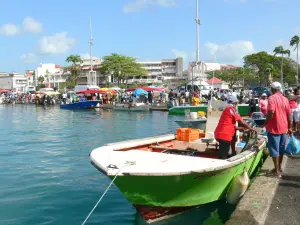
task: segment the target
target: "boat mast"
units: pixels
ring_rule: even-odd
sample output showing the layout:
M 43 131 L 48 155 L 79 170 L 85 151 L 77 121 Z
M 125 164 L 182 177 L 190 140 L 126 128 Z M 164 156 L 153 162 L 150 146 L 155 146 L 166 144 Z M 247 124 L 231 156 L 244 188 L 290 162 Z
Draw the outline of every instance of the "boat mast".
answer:
M 195 76 L 201 76 L 199 77 L 200 83 L 201 86 L 202 74 L 202 69 L 201 62 L 199 66 L 200 54 L 200 44 L 199 35 L 200 21 L 198 13 L 199 9 L 198 10 L 199 6 L 198 0 L 196 0 L 196 18 L 194 19 L 196 23 L 196 58 L 195 67 L 193 68 L 193 72 L 194 72 L 196 68 L 196 70 L 198 74 Z M 200 92 L 200 98 L 201 96 L 201 90 Z M 198 72 L 201 71 L 200 73 Z M 193 87 L 193 82 L 192 85 Z
M 93 41 L 92 30 L 92 17 L 90 17 L 90 38 L 89 42 L 90 46 L 90 69 L 89 74 L 88 85 L 96 85 L 96 73 L 93 69 L 92 47 L 94 43 Z
M 196 25 L 196 62 L 197 64 L 200 59 L 200 49 L 199 45 L 200 47 L 199 33 L 200 19 L 198 17 L 198 0 L 196 0 L 196 19 L 195 17 Z

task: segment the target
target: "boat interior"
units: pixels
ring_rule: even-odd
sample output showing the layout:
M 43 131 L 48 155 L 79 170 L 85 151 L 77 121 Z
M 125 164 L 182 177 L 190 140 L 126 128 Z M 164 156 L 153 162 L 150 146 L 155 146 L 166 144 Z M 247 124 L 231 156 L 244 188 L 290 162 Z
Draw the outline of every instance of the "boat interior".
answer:
M 160 153 L 176 155 L 192 156 L 197 157 L 217 159 L 218 158 L 219 146 L 218 142 L 212 142 L 210 143 L 201 139 L 191 142 L 180 141 L 173 139 L 174 140 L 169 140 L 158 142 L 153 142 L 149 144 L 139 145 L 132 147 L 115 149 L 115 151 L 128 151 L 135 150 Z M 257 143 L 257 133 L 245 132 L 244 131 L 243 136 L 244 145 L 236 146 L 236 153 L 238 154 L 247 150 L 251 149 L 253 145 Z M 231 150 L 228 156 L 231 157 Z

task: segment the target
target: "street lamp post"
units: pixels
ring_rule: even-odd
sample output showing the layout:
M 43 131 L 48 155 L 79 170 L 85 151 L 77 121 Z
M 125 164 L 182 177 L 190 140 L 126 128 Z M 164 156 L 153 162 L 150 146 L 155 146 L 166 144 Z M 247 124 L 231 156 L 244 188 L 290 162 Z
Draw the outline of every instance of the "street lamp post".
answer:
M 214 91 L 214 84 L 215 70 L 213 70 L 213 78 L 212 87 L 210 101 L 210 109 L 211 107 L 212 95 Z M 214 54 L 214 63 L 216 63 L 216 54 Z

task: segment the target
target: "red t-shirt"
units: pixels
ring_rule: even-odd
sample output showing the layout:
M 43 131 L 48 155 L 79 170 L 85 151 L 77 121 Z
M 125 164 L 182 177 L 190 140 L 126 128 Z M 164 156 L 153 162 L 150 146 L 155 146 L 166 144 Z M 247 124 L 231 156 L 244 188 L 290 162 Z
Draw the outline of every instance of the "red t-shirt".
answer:
M 233 106 L 230 105 L 226 107 L 221 116 L 218 124 L 214 133 L 216 139 L 219 139 L 229 141 L 231 142 L 234 136 L 236 129 L 236 122 L 240 120 L 241 120 L 241 116 L 237 113 Z
M 283 96 L 280 92 L 278 92 L 273 95 L 269 97 L 268 104 L 268 110 L 272 111 L 274 113 L 273 117 L 269 120 L 266 126 L 267 131 L 273 134 L 282 134 L 287 132 L 288 128 L 288 116 L 290 115 L 291 111 L 290 107 L 289 100 Z

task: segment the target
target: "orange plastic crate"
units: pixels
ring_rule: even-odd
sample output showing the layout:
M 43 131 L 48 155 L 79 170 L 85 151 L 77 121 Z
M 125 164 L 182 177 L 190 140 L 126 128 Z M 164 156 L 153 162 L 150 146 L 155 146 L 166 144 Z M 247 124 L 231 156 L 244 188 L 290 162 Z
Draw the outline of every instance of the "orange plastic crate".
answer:
M 185 137 L 186 131 L 190 129 L 191 128 L 177 128 L 176 132 L 177 138 L 177 140 L 184 141 L 185 139 Z
M 177 140 L 189 142 L 197 140 L 200 138 L 200 131 L 199 129 L 185 128 L 178 128 L 177 131 Z

